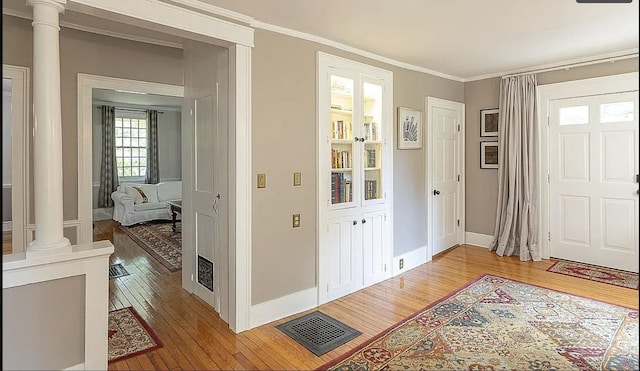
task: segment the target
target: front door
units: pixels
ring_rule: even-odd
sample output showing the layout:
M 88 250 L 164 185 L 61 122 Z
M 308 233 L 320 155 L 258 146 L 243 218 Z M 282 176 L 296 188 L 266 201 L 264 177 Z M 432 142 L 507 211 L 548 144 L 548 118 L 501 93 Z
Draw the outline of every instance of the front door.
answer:
M 550 102 L 549 116 L 550 224 L 550 254 L 554 257 L 630 271 L 638 272 L 638 117 L 638 91 L 615 94 L 608 94 L 555 100 Z
M 432 255 L 442 252 L 462 242 L 461 213 L 462 202 L 461 197 L 461 134 L 464 110 L 464 104 L 428 97 L 428 124 L 430 132 L 430 165 L 431 186 L 426 197 L 430 199 L 430 212 L 428 233 L 430 233 L 433 248 Z

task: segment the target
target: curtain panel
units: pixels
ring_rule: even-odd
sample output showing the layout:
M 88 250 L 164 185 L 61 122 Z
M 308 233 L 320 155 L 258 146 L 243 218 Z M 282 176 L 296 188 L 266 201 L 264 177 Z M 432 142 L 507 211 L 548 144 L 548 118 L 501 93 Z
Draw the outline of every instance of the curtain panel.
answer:
M 101 132 L 102 136 L 100 183 L 98 197 L 98 207 L 105 208 L 114 206 L 111 194 L 118 188 L 118 179 L 115 148 L 115 106 L 101 106 L 102 128 Z
M 541 260 L 540 248 L 538 244 L 539 222 L 538 167 L 539 139 L 537 117 L 537 104 L 536 100 L 537 80 L 534 74 L 502 78 L 500 89 L 498 146 L 499 150 L 498 165 L 498 198 L 494 238 L 489 248 L 501 256 L 519 255 L 520 260 Z
M 160 178 L 159 173 L 158 141 L 158 110 L 147 110 L 147 119 L 148 127 L 147 131 L 148 135 L 147 144 L 147 165 L 145 182 L 149 184 L 157 184 Z

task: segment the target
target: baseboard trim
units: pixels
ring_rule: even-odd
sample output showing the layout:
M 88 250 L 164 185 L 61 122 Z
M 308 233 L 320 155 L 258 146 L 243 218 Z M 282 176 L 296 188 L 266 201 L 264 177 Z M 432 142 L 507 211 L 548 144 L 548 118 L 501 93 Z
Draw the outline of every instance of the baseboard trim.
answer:
M 12 231 L 13 229 L 12 221 L 4 221 L 2 224 L 2 230 L 3 232 L 8 231 Z
M 250 311 L 250 329 L 275 321 L 294 314 L 299 313 L 318 306 L 318 295 L 317 288 L 315 287 L 300 291 L 275 299 L 266 302 L 251 306 Z
M 465 243 L 471 245 L 483 247 L 488 248 L 492 241 L 494 237 L 491 235 L 482 234 L 471 232 L 465 232 Z
M 393 258 L 392 275 L 394 277 L 409 270 L 410 270 L 427 262 L 427 246 L 425 245 L 413 250 Z M 400 259 L 403 259 L 403 267 L 401 270 L 399 267 Z
M 84 370 L 85 370 L 85 364 L 83 363 L 79 363 L 79 364 L 72 366 L 69 367 L 64 369 L 66 371 Z

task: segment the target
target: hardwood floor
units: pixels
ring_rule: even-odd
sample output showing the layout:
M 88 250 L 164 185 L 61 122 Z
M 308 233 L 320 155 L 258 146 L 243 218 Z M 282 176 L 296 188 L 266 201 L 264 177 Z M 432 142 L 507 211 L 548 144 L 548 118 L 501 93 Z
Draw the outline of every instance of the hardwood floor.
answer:
M 314 369 L 350 350 L 403 319 L 462 286 L 484 273 L 488 273 L 607 302 L 638 308 L 638 291 L 553 273 L 545 271 L 554 261 L 520 262 L 517 257 L 499 257 L 485 248 L 463 245 L 437 256 L 430 262 L 398 276 L 324 305 L 318 309 L 363 333 L 359 337 L 320 357 L 314 355 L 275 328 L 276 325 L 308 312 L 301 313 L 239 334 L 233 334 L 210 306 L 181 288 L 181 271 L 172 273 L 141 249 L 111 221 L 95 223 L 94 240 L 110 239 L 116 247 L 110 264 L 122 263 L 132 275 L 110 280 L 110 311 L 132 305 L 156 333 L 164 344 L 162 348 L 131 358 L 110 364 L 109 370 L 167 369 L 204 370 L 220 369 L 229 370 L 295 370 Z
M 3 231 L 2 236 L 2 254 L 4 255 L 13 253 L 12 252 L 12 232 L 10 231 Z

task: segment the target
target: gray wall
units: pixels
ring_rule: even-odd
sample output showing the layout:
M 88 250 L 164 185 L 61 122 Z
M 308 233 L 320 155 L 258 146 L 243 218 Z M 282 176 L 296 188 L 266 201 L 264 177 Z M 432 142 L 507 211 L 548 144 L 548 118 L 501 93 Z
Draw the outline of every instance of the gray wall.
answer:
M 58 370 L 70 367 L 84 362 L 85 308 L 85 276 L 76 276 L 67 278 L 10 288 L 2 290 L 2 365 L 3 370 Z
M 77 220 L 78 169 L 77 138 L 77 74 L 82 73 L 177 85 L 182 85 L 182 50 L 103 36 L 70 29 L 62 28 L 60 32 L 60 48 L 63 154 L 64 220 Z M 2 15 L 2 33 L 3 63 L 29 67 L 32 68 L 33 46 L 31 21 L 10 16 Z M 33 199 L 31 200 L 30 223 L 34 222 Z M 33 198 L 33 184 L 28 195 Z M 31 163 L 30 176 L 33 180 L 33 167 Z
M 462 102 L 464 97 L 464 84 L 433 76 L 407 70 L 368 59 L 323 45 L 259 29 L 255 33 L 255 45 L 252 62 L 252 158 L 254 183 L 258 172 L 267 174 L 267 188 L 261 189 L 253 188 L 252 220 L 252 305 L 316 286 L 316 229 L 317 225 L 316 170 L 316 51 L 322 51 L 390 70 L 394 72 L 394 138 L 398 105 L 424 110 L 424 97 L 431 96 Z M 397 150 L 394 139 L 394 256 L 426 245 L 425 154 L 424 150 Z M 295 171 L 302 172 L 302 187 L 292 187 L 292 176 Z M 301 213 L 301 227 L 293 229 L 291 225 L 291 215 Z
M 494 235 L 496 209 L 497 205 L 497 169 L 480 169 L 480 141 L 491 138 L 480 138 L 480 109 L 497 108 L 499 100 L 499 89 L 501 78 L 494 78 L 464 83 L 464 100 L 466 108 L 466 231 L 489 235 Z M 538 86 L 562 82 L 638 71 L 638 58 L 611 62 L 537 74 Z

